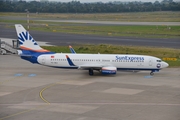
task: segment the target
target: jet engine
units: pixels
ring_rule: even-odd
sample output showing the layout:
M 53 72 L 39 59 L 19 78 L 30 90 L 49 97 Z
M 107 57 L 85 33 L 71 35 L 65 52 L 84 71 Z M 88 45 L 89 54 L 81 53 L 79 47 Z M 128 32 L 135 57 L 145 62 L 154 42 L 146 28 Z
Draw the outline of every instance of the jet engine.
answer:
M 117 68 L 115 67 L 102 67 L 101 72 L 103 74 L 116 74 Z

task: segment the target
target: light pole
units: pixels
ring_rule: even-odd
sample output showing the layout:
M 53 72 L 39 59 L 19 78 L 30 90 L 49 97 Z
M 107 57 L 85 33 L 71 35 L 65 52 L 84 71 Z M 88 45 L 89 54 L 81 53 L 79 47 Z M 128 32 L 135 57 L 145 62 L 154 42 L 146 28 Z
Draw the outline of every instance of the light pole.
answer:
M 29 13 L 28 9 L 25 9 L 25 10 L 27 14 L 27 30 L 29 33 Z

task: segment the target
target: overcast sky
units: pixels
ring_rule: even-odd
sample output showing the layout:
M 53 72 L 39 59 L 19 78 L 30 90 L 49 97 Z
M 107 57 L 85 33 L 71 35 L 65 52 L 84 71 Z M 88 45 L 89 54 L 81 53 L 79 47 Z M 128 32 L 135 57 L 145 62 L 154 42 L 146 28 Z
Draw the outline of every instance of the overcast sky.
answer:
M 155 2 L 156 0 L 74 0 L 75 1 L 79 1 L 83 3 L 86 2 L 86 3 L 89 2 L 103 2 L 116 1 L 124 1 L 122 2 L 127 1 L 125 2 L 132 1 L 136 1 L 149 2 Z M 48 0 L 51 1 L 55 1 L 64 2 L 68 2 L 73 1 L 73 0 Z M 158 0 L 157 1 L 161 2 L 163 0 Z M 180 0 L 173 0 L 176 1 L 180 1 Z

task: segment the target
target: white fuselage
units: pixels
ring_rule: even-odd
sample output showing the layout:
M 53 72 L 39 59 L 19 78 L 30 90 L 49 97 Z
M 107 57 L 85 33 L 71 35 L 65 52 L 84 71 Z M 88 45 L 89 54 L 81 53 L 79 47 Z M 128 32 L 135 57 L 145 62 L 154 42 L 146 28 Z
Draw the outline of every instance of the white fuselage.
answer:
M 156 69 L 160 69 L 168 66 L 168 64 L 164 62 L 163 62 L 158 58 L 150 56 L 141 55 L 137 55 L 119 54 L 72 54 L 66 53 L 68 54 L 62 53 L 58 53 L 54 54 L 44 54 L 39 56 L 37 60 L 38 60 L 39 64 L 45 65 L 48 66 L 66 68 L 72 68 L 81 66 L 85 66 L 89 67 L 94 66 L 98 66 L 105 67 L 110 66 L 115 67 L 118 69 L 137 69 L 143 70 Z M 65 56 L 68 56 L 71 61 L 72 61 L 73 65 L 69 63 L 67 57 Z

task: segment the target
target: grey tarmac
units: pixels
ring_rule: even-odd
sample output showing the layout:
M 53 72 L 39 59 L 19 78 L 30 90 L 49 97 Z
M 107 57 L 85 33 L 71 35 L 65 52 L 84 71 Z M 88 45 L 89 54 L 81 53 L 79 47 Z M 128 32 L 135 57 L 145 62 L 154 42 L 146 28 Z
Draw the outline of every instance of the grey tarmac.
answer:
M 38 64 L 32 64 L 19 58 L 19 56 L 13 55 L 0 55 L 0 120 L 77 120 L 179 120 L 180 116 L 179 111 L 180 113 L 180 68 L 166 68 L 157 73 L 153 77 L 149 76 L 149 72 L 145 71 L 134 72 L 130 71 L 126 72 L 120 71 L 114 76 L 104 76 L 97 72 L 96 72 L 94 76 L 89 76 L 88 71 L 60 69 L 37 65 Z
M 165 26 L 163 25 L 168 26 L 179 26 L 180 24 L 180 22 L 128 22 L 112 21 L 104 21 L 88 20 L 35 20 L 38 21 L 53 22 L 58 22 L 73 23 L 78 23 L 91 24 L 102 25 L 100 24 L 105 25 L 154 25 L 163 26 L 161 25 Z

